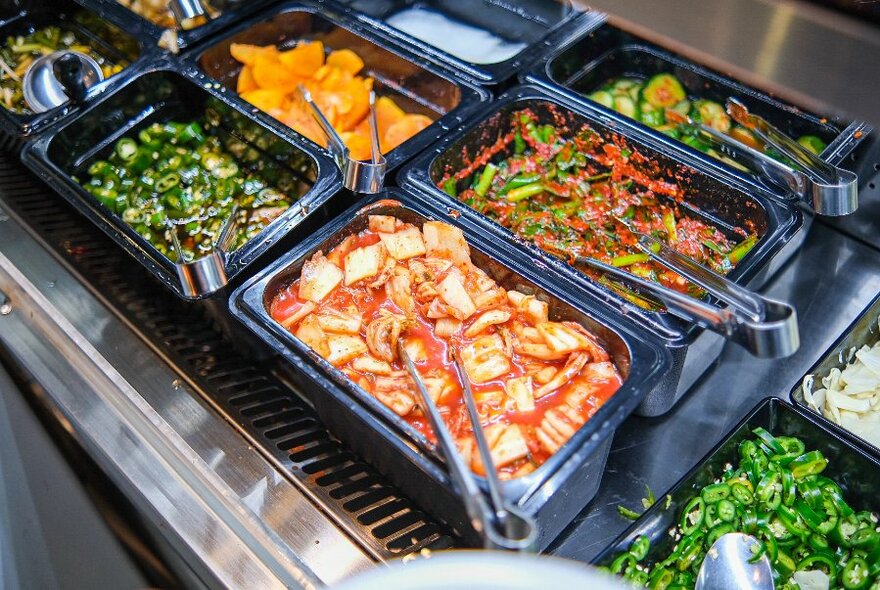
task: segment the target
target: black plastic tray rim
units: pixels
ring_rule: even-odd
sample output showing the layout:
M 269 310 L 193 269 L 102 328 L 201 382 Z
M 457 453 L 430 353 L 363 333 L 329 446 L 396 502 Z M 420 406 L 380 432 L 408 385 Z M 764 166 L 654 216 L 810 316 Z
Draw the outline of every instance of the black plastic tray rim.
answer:
M 396 29 L 386 24 L 383 20 L 372 17 L 356 9 L 332 0 L 325 0 L 327 5 L 333 5 L 369 27 L 388 41 L 404 45 L 414 52 L 439 65 L 453 68 L 462 76 L 478 84 L 491 87 L 500 86 L 541 58 L 555 47 L 572 37 L 577 37 L 596 26 L 593 21 L 604 16 L 594 11 L 581 9 L 567 1 L 572 11 L 570 15 L 550 29 L 543 39 L 528 46 L 516 55 L 504 61 L 492 64 L 477 64 L 466 61 Z
M 213 45 L 244 31 L 278 14 L 286 12 L 302 11 L 321 17 L 414 64 L 424 70 L 457 85 L 462 97 L 458 105 L 434 121 L 431 125 L 386 154 L 388 179 L 395 169 L 415 155 L 420 153 L 439 137 L 470 120 L 481 104 L 491 101 L 492 96 L 489 91 L 458 75 L 455 71 L 425 59 L 419 54 L 397 41 L 382 36 L 359 21 L 334 10 L 330 7 L 306 0 L 295 0 L 273 5 L 239 22 L 233 27 L 188 53 L 183 60 L 207 79 L 213 80 L 209 75 L 201 71 L 198 62 L 202 54 Z M 329 155 L 326 149 L 244 100 L 235 91 L 228 91 L 241 110 L 248 110 L 266 127 L 282 137 L 295 139 Z
M 324 227 L 321 233 L 303 242 L 235 290 L 230 299 L 230 310 L 233 316 L 280 352 L 284 358 L 314 381 L 322 393 L 334 396 L 339 402 L 352 408 L 362 404 L 375 419 L 374 424 L 379 434 L 387 439 L 424 472 L 447 488 L 453 486 L 439 457 L 423 435 L 407 424 L 388 408 L 354 384 L 341 372 L 273 321 L 266 321 L 263 298 L 266 287 L 284 269 L 310 256 L 322 242 L 346 228 L 359 214 L 385 201 L 399 205 L 429 219 L 441 220 L 459 227 L 455 219 L 412 198 L 400 189 L 389 189 L 383 193 L 355 204 Z M 632 412 L 648 392 L 651 380 L 655 380 L 670 367 L 669 355 L 658 341 L 640 332 L 598 301 L 592 306 L 578 305 L 565 293 L 529 269 L 528 261 L 485 248 L 478 233 L 462 227 L 472 249 L 481 251 L 559 300 L 614 331 L 628 347 L 631 361 L 630 373 L 620 388 L 563 447 L 532 473 L 504 483 L 505 494 L 515 496 L 517 504 L 526 505 L 533 494 L 563 470 L 573 470 L 576 466 L 565 466 L 570 461 L 583 462 L 612 436 L 615 429 Z M 481 486 L 486 481 L 480 477 Z
M 177 75 L 233 109 L 256 125 L 262 127 L 262 123 L 231 100 L 227 93 L 216 89 L 214 84 L 190 68 L 164 58 L 139 71 L 122 85 L 87 106 L 74 117 L 44 130 L 24 146 L 21 153 L 22 162 L 83 214 L 89 218 L 131 255 L 146 267 L 180 298 L 193 301 L 209 298 L 223 291 L 189 297 L 183 292 L 172 261 L 161 253 L 115 214 L 102 205 L 54 163 L 48 155 L 49 146 L 56 134 L 101 106 L 104 102 L 139 79 L 155 73 L 168 73 Z M 227 275 L 230 281 L 254 260 L 260 256 L 342 189 L 341 176 L 334 163 L 321 152 L 288 137 L 280 137 L 309 158 L 315 167 L 315 183 L 291 207 L 253 238 L 230 255 L 226 263 Z
M 430 172 L 434 160 L 451 146 L 502 109 L 516 102 L 541 101 L 552 103 L 594 122 L 598 122 L 627 138 L 670 157 L 678 163 L 693 168 L 699 173 L 720 181 L 758 203 L 767 214 L 767 230 L 754 248 L 727 277 L 740 284 L 748 284 L 783 245 L 805 226 L 805 215 L 801 210 L 781 203 L 776 196 L 746 177 L 732 175 L 724 168 L 716 165 L 713 158 L 700 153 L 680 150 L 676 141 L 666 136 L 646 135 L 628 119 L 617 113 L 595 108 L 590 104 L 575 101 L 540 86 L 530 84 L 517 86 L 507 91 L 477 113 L 469 125 L 441 139 L 400 172 L 403 185 L 460 214 L 470 227 L 479 228 L 500 240 L 512 242 L 521 250 L 529 253 L 535 264 L 578 285 L 581 289 L 616 305 L 624 314 L 640 317 L 643 324 L 659 335 L 676 342 L 691 342 L 703 329 L 697 325 L 664 313 L 653 313 L 638 308 L 600 285 L 562 260 L 547 253 L 442 191 L 432 183 Z

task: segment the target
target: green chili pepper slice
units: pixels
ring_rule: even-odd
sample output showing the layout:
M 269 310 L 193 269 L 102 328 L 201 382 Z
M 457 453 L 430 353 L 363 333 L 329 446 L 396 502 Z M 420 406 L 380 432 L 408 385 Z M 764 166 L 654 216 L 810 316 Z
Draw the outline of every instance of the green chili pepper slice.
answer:
M 810 475 L 814 475 L 823 471 L 827 465 L 827 461 L 822 453 L 818 450 L 814 450 L 799 456 L 789 464 L 793 475 L 797 479 Z
M 686 505 L 681 517 L 680 526 L 684 535 L 689 535 L 699 528 L 705 518 L 705 502 L 702 497 L 695 497 Z
M 869 568 L 867 562 L 860 557 L 851 557 L 843 569 L 840 576 L 843 587 L 848 590 L 863 590 L 870 582 Z
M 797 563 L 796 571 L 820 570 L 826 573 L 830 578 L 834 579 L 837 574 L 837 567 L 834 560 L 830 555 L 823 553 L 813 553 Z
M 650 547 L 650 541 L 648 537 L 644 535 L 640 535 L 631 545 L 629 551 L 637 561 L 642 561 L 648 554 Z

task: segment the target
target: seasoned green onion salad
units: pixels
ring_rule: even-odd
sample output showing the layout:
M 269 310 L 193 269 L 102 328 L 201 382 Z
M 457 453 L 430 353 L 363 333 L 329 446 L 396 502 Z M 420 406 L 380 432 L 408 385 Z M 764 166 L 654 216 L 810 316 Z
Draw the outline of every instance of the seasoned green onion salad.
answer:
M 880 537 L 877 512 L 857 511 L 846 502 L 841 486 L 822 474 L 829 462 L 819 450 L 806 450 L 804 441 L 794 437 L 774 436 L 761 427 L 753 431 L 755 437 L 739 444 L 739 465 L 728 465 L 722 476 L 700 490 L 684 507 L 671 534 L 674 541 L 672 553 L 665 555 L 651 554 L 651 541 L 645 536 L 638 537 L 626 551 L 615 558 L 608 569 L 629 581 L 653 589 L 693 588 L 697 574 L 709 548 L 723 534 L 742 531 L 754 536 L 760 541 L 759 555 L 766 554 L 772 565 L 777 590 L 795 590 L 810 581 L 810 588 L 843 588 L 847 590 L 877 590 L 880 586 Z
M 118 215 L 163 254 L 174 260 L 178 259 L 170 232 L 176 232 L 185 260 L 190 261 L 211 252 L 223 226 L 237 204 L 237 231 L 230 250 L 239 248 L 287 210 L 307 187 L 292 171 L 276 164 L 233 136 L 213 135 L 205 131 L 199 121 L 156 123 L 143 129 L 134 138 L 126 137 L 118 140 L 108 158 L 96 161 L 88 167 L 88 179 L 82 184 L 99 202 Z
M 628 77 L 622 77 L 611 80 L 599 89 L 589 94 L 588 98 L 662 132 L 720 160 L 740 166 L 714 149 L 700 138 L 698 131 L 688 125 L 673 121 L 674 115 L 670 111 L 689 118 L 698 123 L 702 123 L 778 160 L 787 162 L 783 155 L 774 150 L 771 146 L 765 146 L 750 130 L 733 122 L 727 114 L 723 105 L 713 101 L 687 95 L 685 88 L 673 74 L 661 73 L 646 80 Z M 817 155 L 827 147 L 822 139 L 814 135 L 804 135 L 796 139 L 799 143 Z
M 79 38 L 71 31 L 55 26 L 47 26 L 27 35 L 8 36 L 0 49 L 0 92 L 3 106 L 8 110 L 17 113 L 32 113 L 24 99 L 22 89 L 22 81 L 29 67 L 36 59 L 62 49 L 76 50 L 91 57 L 101 66 L 104 77 L 108 78 L 119 72 L 128 65 L 126 61 L 111 59 L 97 50 L 88 40 Z

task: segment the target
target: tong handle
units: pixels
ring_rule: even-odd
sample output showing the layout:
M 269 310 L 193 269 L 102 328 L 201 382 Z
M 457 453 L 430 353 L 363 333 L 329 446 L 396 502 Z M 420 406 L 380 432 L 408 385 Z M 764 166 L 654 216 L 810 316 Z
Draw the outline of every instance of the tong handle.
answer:
M 72 103 L 81 103 L 86 97 L 88 90 L 85 78 L 85 70 L 83 62 L 78 53 L 72 52 L 67 52 L 56 58 L 52 64 L 53 74 L 61 85 L 65 93 Z
M 433 429 L 455 485 L 461 495 L 473 527 L 482 535 L 485 548 L 515 551 L 534 551 L 536 539 L 536 526 L 534 520 L 512 507 L 505 507 L 505 526 L 502 532 L 496 505 L 494 510 L 489 505 L 469 467 L 464 463 L 457 446 L 434 402 L 427 390 L 416 367 L 406 351 L 402 341 L 398 342 L 398 352 L 419 393 L 420 403 Z M 478 421 L 474 428 L 475 435 L 480 426 Z
M 228 217 L 224 221 L 214 247 L 216 251 L 224 255 L 227 253 L 232 241 L 236 236 L 239 224 L 238 219 L 238 214 L 239 208 L 236 203 L 232 208 Z
M 727 100 L 727 111 L 734 120 L 752 130 L 760 138 L 797 163 L 801 168 L 803 173 L 810 181 L 805 195 L 816 212 L 821 215 L 832 216 L 848 215 L 856 211 L 859 203 L 858 190 L 858 176 L 852 172 L 829 164 L 782 132 L 760 116 L 751 114 L 743 103 L 734 97 Z
M 729 115 L 738 123 L 753 131 L 764 141 L 768 143 L 801 166 L 808 175 L 813 174 L 820 183 L 834 183 L 837 175 L 837 169 L 830 165 L 779 130 L 765 119 L 749 112 L 748 108 L 738 99 L 732 97 L 727 100 L 726 108 Z
M 755 321 L 733 308 L 723 309 L 629 273 L 623 270 L 588 257 L 578 257 L 574 262 L 584 265 L 628 283 L 654 296 L 664 304 L 670 312 L 677 316 L 711 330 L 744 347 L 753 355 L 760 358 L 780 358 L 792 355 L 799 347 L 799 336 L 796 311 L 789 304 L 763 297 L 766 312 L 764 321 Z
M 296 87 L 310 108 L 315 119 L 328 139 L 328 150 L 336 163 L 340 170 L 344 170 L 349 160 L 349 151 L 341 137 L 326 118 L 321 110 L 313 100 L 310 91 L 301 83 Z
M 689 257 L 682 254 L 656 238 L 642 233 L 637 233 L 639 247 L 653 259 L 688 279 L 728 305 L 749 316 L 752 321 L 762 321 L 766 315 L 766 304 L 763 297 L 704 267 Z
M 482 427 L 468 376 L 462 367 L 457 353 L 453 351 L 453 364 L 462 387 L 462 394 L 482 462 L 485 470 L 494 511 L 499 521 L 504 523 L 507 515 L 501 490 L 501 484 L 497 474 L 493 458 Z
M 836 180 L 829 182 L 824 182 L 800 169 L 794 168 L 759 151 L 712 127 L 695 122 L 689 117 L 668 109 L 666 118 L 673 122 L 684 124 L 699 130 L 703 139 L 707 140 L 724 155 L 743 165 L 757 175 L 759 179 L 769 181 L 771 188 L 779 188 L 792 197 L 788 200 L 798 200 L 810 206 L 817 214 L 825 216 L 841 216 L 853 213 L 858 208 L 857 177 L 849 171 L 833 168 L 779 132 L 778 133 L 803 152 L 807 152 L 824 167 L 832 170 Z M 779 147 L 757 130 L 753 129 L 758 136 L 784 153 L 787 151 Z
M 669 120 L 680 124 L 684 124 L 698 130 L 701 134 L 703 139 L 707 140 L 724 155 L 743 165 L 750 170 L 771 181 L 774 186 L 783 189 L 794 197 L 804 197 L 807 193 L 807 187 L 811 181 L 800 172 L 778 161 L 724 133 L 702 123 L 698 123 L 689 117 L 670 109 L 666 111 Z
M 343 175 L 343 185 L 348 189 L 356 193 L 371 194 L 376 194 L 382 189 L 387 166 L 387 160 L 381 153 L 378 141 L 378 134 L 375 111 L 375 93 L 371 92 L 369 117 L 371 132 L 371 161 L 361 161 L 353 159 L 348 148 L 340 136 L 326 118 L 312 98 L 310 93 L 304 85 L 298 83 L 297 88 L 312 111 L 314 117 L 328 138 L 328 150 Z

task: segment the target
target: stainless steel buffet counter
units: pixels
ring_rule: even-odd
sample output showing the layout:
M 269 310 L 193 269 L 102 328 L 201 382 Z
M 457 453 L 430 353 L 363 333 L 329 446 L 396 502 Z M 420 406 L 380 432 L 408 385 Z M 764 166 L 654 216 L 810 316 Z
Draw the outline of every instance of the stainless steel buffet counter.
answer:
M 46 397 L 40 400 L 165 537 L 170 547 L 209 585 L 258 588 L 311 586 L 333 582 L 370 566 L 372 559 L 246 440 L 215 411 L 155 351 L 150 348 L 32 236 L 5 210 L 0 212 L 0 341 L 15 363 L 42 386 Z
M 417 506 L 329 433 L 274 359 L 248 358 L 234 349 L 229 330 L 224 328 L 225 300 L 195 304 L 177 301 L 91 223 L 27 173 L 15 155 L 0 155 L 0 362 L 35 386 L 22 390 L 30 406 L 84 452 L 132 507 L 164 562 L 188 585 L 259 588 L 314 587 L 331 584 L 400 556 L 458 545 L 458 539 L 430 516 L 431 506 Z M 859 149 L 862 207 L 850 220 L 814 222 L 803 247 L 763 290 L 768 296 L 792 303 L 799 315 L 801 346 L 795 355 L 782 360 L 760 360 L 729 344 L 716 364 L 669 413 L 658 418 L 630 417 L 616 433 L 598 495 L 550 547 L 548 553 L 587 562 L 631 524 L 617 513 L 618 504 L 639 510 L 648 485 L 658 497 L 688 471 L 759 400 L 771 395 L 783 397 L 880 291 L 880 244 L 876 212 L 879 202 L 880 144 L 874 136 Z M 712 11 L 725 27 L 682 7 L 676 9 L 702 28 L 679 30 L 667 3 L 607 3 L 631 21 L 647 23 L 673 47 L 799 99 L 812 89 L 819 103 L 840 106 L 880 123 L 873 92 L 880 62 L 853 58 L 880 44 L 876 31 L 836 16 L 818 20 L 814 10 L 754 0 L 734 0 L 695 8 Z M 755 30 L 760 22 L 764 43 L 739 43 L 729 33 Z M 669 42 L 669 36 L 691 44 L 699 54 Z
M 46 393 L 40 401 L 91 456 L 154 526 L 180 561 L 193 570 L 188 574 L 210 585 L 259 587 L 310 586 L 335 582 L 390 556 L 376 551 L 357 534 L 358 526 L 316 502 L 316 496 L 252 443 L 202 396 L 164 357 L 78 278 L 71 267 L 49 250 L 7 206 L 0 223 L 0 290 L 5 298 L 0 317 L 0 343 L 17 365 L 36 379 Z M 735 347 L 728 347 L 719 363 L 671 413 L 658 419 L 630 418 L 615 437 L 608 466 L 597 498 L 555 543 L 551 553 L 588 561 L 629 524 L 615 510 L 619 503 L 638 508 L 647 484 L 659 495 L 693 465 L 757 400 L 769 395 L 784 396 L 824 350 L 880 290 L 880 256 L 877 251 L 820 222 L 815 224 L 803 249 L 771 284 L 767 294 L 790 300 L 799 312 L 802 337 L 801 351 L 784 361 L 760 361 Z M 0 203 L 14 190 L 35 190 L 26 178 L 10 183 L 12 176 L 25 174 L 8 162 L 0 175 Z M 46 208 L 62 207 L 56 199 L 47 199 Z

